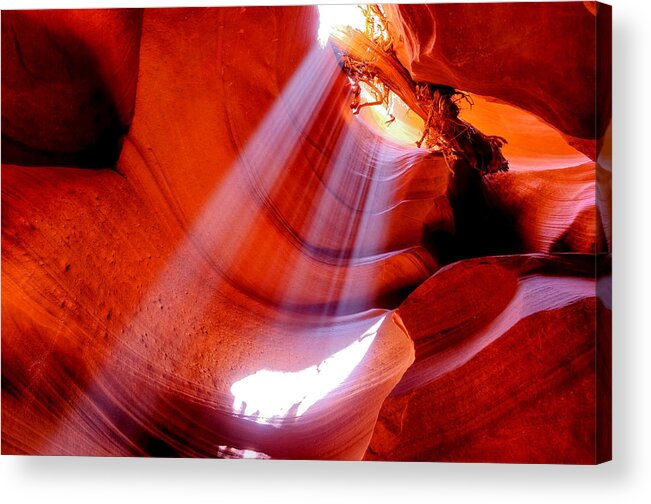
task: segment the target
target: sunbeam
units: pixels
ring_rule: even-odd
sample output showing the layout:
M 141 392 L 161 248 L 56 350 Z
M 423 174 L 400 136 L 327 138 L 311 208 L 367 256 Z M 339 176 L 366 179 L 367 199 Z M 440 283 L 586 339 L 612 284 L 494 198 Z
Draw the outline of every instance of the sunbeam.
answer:
M 250 205 L 251 199 L 240 195 L 251 193 L 252 187 L 269 195 L 281 180 L 291 157 L 296 156 L 298 143 L 304 140 L 304 133 L 316 119 L 315 111 L 331 88 L 338 71 L 331 54 L 315 46 L 306 56 L 232 166 L 208 199 L 200 215 L 187 233 L 187 239 L 183 240 L 142 299 L 137 309 L 103 368 L 94 378 L 93 382 L 80 398 L 81 403 L 70 409 L 69 417 L 61 422 L 59 431 L 48 439 L 45 451 L 62 450 L 67 429 L 74 429 L 78 422 L 84 423 L 87 415 L 97 416 L 94 421 L 105 424 L 112 416 L 125 414 L 112 408 L 123 409 L 122 405 L 131 403 L 128 397 L 115 396 L 123 388 L 112 379 L 116 366 L 131 362 L 136 370 L 137 362 L 150 360 L 140 348 L 139 339 L 150 330 L 150 306 L 162 306 L 162 298 L 177 299 L 167 305 L 161 314 L 174 321 L 176 310 L 186 309 L 182 295 L 191 292 L 195 295 L 192 311 L 195 319 L 208 309 L 220 285 L 197 286 L 206 278 L 206 260 L 226 278 L 246 241 L 251 239 L 250 232 L 264 209 L 263 202 L 258 199 L 256 205 Z M 147 423 L 148 414 L 156 410 L 157 397 L 143 392 L 127 415 L 137 422 Z M 177 344 L 172 333 L 160 333 L 156 337 L 158 349 Z M 129 447 L 129 433 L 108 424 L 108 428 L 116 433 Z M 113 390 L 112 397 L 106 397 L 106 390 Z M 273 156 L 267 155 L 273 147 Z

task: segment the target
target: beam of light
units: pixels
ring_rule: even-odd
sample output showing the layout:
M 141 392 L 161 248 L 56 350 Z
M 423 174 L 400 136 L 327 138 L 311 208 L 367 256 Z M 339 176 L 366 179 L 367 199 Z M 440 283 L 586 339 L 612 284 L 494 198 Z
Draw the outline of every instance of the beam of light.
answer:
M 316 46 L 308 55 L 285 88 L 230 170 L 228 179 L 223 182 L 207 203 L 202 215 L 188 235 L 199 239 L 208 250 L 218 248 L 222 271 L 226 271 L 238 256 L 241 246 L 248 236 L 251 226 L 260 214 L 260 209 L 252 207 L 246 197 L 242 197 L 242 185 L 253 185 L 265 197 L 273 192 L 291 159 L 297 155 L 297 145 L 303 141 L 303 135 L 316 120 L 316 110 L 333 84 L 338 68 L 332 59 Z
M 119 376 L 119 368 L 142 369 L 142 363 L 150 360 L 156 349 L 166 348 L 178 336 L 172 332 L 152 335 L 157 343 L 144 350 L 138 342 L 142 335 L 151 330 L 151 304 L 158 306 L 162 295 L 166 300 L 164 317 L 171 322 L 181 315 L 187 320 L 199 317 L 208 308 L 219 285 L 203 285 L 206 267 L 197 254 L 197 249 L 205 251 L 222 272 L 227 272 L 237 260 L 261 214 L 263 202 L 251 205 L 250 192 L 252 188 L 268 198 L 288 174 L 286 169 L 296 155 L 305 133 L 319 118 L 317 112 L 326 94 L 331 90 L 339 70 L 330 53 L 316 46 L 306 57 L 274 103 L 233 164 L 208 198 L 187 234 L 147 292 L 109 359 L 84 394 L 81 405 L 70 410 L 75 419 L 63 423 L 59 433 L 51 438 L 52 446 L 60 447 L 68 437 L 67 432 L 91 421 L 114 433 L 122 445 L 137 449 L 130 439 L 135 433 L 117 429 L 111 422 L 112 416 L 128 414 L 133 420 L 132 425 L 151 425 L 150 416 L 157 409 L 158 399 L 154 390 L 142 391 L 136 400 L 113 376 Z M 342 292 L 349 293 L 357 289 L 362 298 L 372 286 L 357 285 L 349 275 L 357 262 L 363 262 L 367 253 L 383 240 L 384 219 L 372 219 L 382 213 L 383 203 L 396 188 L 374 175 L 375 164 L 389 161 L 382 142 L 375 142 L 364 148 L 360 139 L 349 133 L 338 141 L 334 171 L 329 176 L 337 186 L 346 188 L 348 204 L 354 209 L 354 217 L 344 220 L 340 241 L 332 246 L 341 252 L 334 265 L 341 268 L 347 260 L 345 286 L 333 282 L 328 296 L 336 315 L 351 312 L 351 303 L 341 302 Z M 217 406 L 225 411 L 238 413 L 259 423 L 279 425 L 287 415 L 299 417 L 343 383 L 364 358 L 375 338 L 383 317 L 348 346 L 316 364 L 298 372 L 286 372 L 263 369 L 233 384 L 231 391 L 236 400 Z M 332 198 L 316 203 L 307 234 L 317 242 L 329 233 L 323 217 L 331 211 Z M 309 270 L 298 268 L 286 279 L 288 284 L 310 284 Z M 184 293 L 192 292 L 195 301 L 189 307 Z M 144 380 L 152 380 L 153 375 L 138 371 Z M 168 434 L 158 433 L 163 440 L 173 443 Z M 175 432 L 171 426 L 167 426 L 166 432 Z
M 357 29 L 361 31 L 365 31 L 366 20 L 361 10 L 358 5 L 318 5 L 320 21 L 317 39 L 323 48 L 326 44 L 330 35 L 340 27 L 349 26 Z
M 358 179 L 356 193 L 353 194 L 353 203 L 354 213 L 348 221 L 345 237 L 347 253 L 346 264 L 342 264 L 344 273 L 342 281 L 331 293 L 333 300 L 335 315 L 342 315 L 356 309 L 354 299 L 368 299 L 375 286 L 372 278 L 362 282 L 358 282 L 353 274 L 355 269 L 365 263 L 365 259 L 372 257 L 372 253 L 381 247 L 384 240 L 386 220 L 383 216 L 377 216 L 373 211 L 373 206 L 382 203 L 381 199 L 388 197 L 392 192 L 392 188 L 385 186 L 380 188 L 380 181 L 376 175 L 379 171 L 377 154 L 382 151 L 383 147 L 381 143 L 373 142 L 365 155 L 356 158 L 357 163 L 352 163 L 349 168 Z M 386 191 L 383 195 L 382 190 Z
M 158 399 L 153 391 L 142 391 L 136 399 L 116 378 L 124 369 L 140 370 L 143 362 L 149 362 L 155 350 L 175 345 L 176 335 L 172 330 L 158 333 L 151 326 L 152 306 L 163 308 L 161 298 L 166 300 L 165 310 L 154 316 L 175 322 L 182 314 L 187 321 L 205 313 L 219 285 L 205 285 L 206 261 L 196 254 L 198 249 L 214 256 L 216 251 L 221 271 L 227 271 L 237 258 L 239 251 L 249 236 L 249 231 L 261 214 L 261 206 L 251 205 L 250 195 L 252 179 L 258 184 L 257 188 L 269 194 L 279 182 L 290 159 L 296 155 L 297 145 L 304 140 L 305 131 L 318 119 L 316 111 L 336 80 L 339 70 L 332 57 L 317 45 L 307 54 L 233 164 L 208 198 L 197 218 L 162 270 L 150 285 L 105 363 L 81 395 L 78 404 L 72 407 L 42 448 L 44 452 L 65 453 L 66 442 L 85 430 L 103 429 L 114 434 L 116 442 L 125 449 L 138 451 L 130 438 L 135 433 L 118 430 L 111 420 L 113 416 L 129 415 L 134 424 L 152 424 L 147 418 L 156 410 Z M 138 341 L 146 334 L 154 343 L 143 349 Z M 187 303 L 188 292 L 194 296 L 192 305 Z M 230 404 L 224 404 L 224 410 L 230 410 Z M 150 374 L 139 378 L 153 379 Z
M 326 305 L 330 305 L 338 300 L 333 287 L 337 282 L 337 269 L 345 266 L 345 253 L 350 247 L 352 228 L 351 210 L 336 197 L 338 188 L 344 187 L 351 188 L 359 194 L 359 183 L 355 179 L 354 169 L 362 152 L 358 147 L 355 136 L 346 130 L 338 142 L 328 167 L 323 178 L 323 186 L 319 190 L 313 205 L 305 219 L 306 225 L 302 245 L 302 252 L 278 295 L 286 304 L 281 307 L 288 310 L 292 300 L 300 298 L 302 292 L 306 287 L 305 278 L 309 278 L 314 268 L 333 268 L 329 280 L 325 282 L 326 290 L 323 296 Z M 326 248 L 336 252 L 336 256 L 329 258 L 319 257 L 319 252 L 314 253 L 312 249 L 320 249 Z
M 371 346 L 386 315 L 383 315 L 377 320 L 356 340 L 347 347 L 335 353 L 319 363 L 298 371 L 287 372 L 263 369 L 236 382 L 230 388 L 234 397 L 233 411 L 259 424 L 280 426 L 287 417 L 298 418 L 305 414 L 309 409 L 341 385 L 361 362 Z
M 291 310 L 300 307 L 301 300 L 314 299 L 310 292 L 317 283 L 321 286 L 320 294 L 323 304 L 320 315 L 311 310 L 317 317 L 326 322 L 328 317 L 347 314 L 357 310 L 372 299 L 372 293 L 377 287 L 377 278 L 372 274 L 360 282 L 364 272 L 370 273 L 377 263 L 403 251 L 386 252 L 386 237 L 392 216 L 389 211 L 397 206 L 395 196 L 404 182 L 400 175 L 405 174 L 406 158 L 414 149 L 377 136 L 362 122 L 353 119 L 344 127 L 321 178 L 322 184 L 311 197 L 311 205 L 304 217 L 300 244 L 302 252 L 286 276 L 277 293 L 282 302 L 281 309 Z
M 361 282 L 355 273 L 356 269 L 367 268 L 374 263 L 387 260 L 389 256 L 401 252 L 395 251 L 384 253 L 385 240 L 389 223 L 389 210 L 393 205 L 393 200 L 398 184 L 391 169 L 397 162 L 401 153 L 400 149 L 374 136 L 364 139 L 364 149 L 361 155 L 353 156 L 345 168 L 346 172 L 343 179 L 351 189 L 350 200 L 353 211 L 352 216 L 347 218 L 344 240 L 346 255 L 341 255 L 338 260 L 344 274 L 337 285 L 333 284 L 330 295 L 333 311 L 336 316 L 343 315 L 359 309 L 359 300 L 370 300 L 376 287 L 373 277 Z

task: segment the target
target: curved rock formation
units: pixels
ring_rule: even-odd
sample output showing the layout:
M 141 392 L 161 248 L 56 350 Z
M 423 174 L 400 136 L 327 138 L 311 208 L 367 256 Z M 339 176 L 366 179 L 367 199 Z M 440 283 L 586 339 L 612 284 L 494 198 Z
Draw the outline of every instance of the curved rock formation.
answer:
M 125 133 L 132 118 L 138 73 L 139 46 L 142 21 L 142 9 L 111 9 L 104 10 L 6 11 L 2 17 L 2 148 L 2 162 L 11 164 L 109 167 L 115 163 L 120 153 L 120 137 Z M 97 33 L 112 34 L 105 37 Z
M 594 140 L 602 138 L 610 121 L 611 73 L 607 59 L 601 60 L 610 45 L 610 9 L 605 6 L 597 16 L 599 5 L 592 2 L 540 2 L 529 4 L 490 3 L 486 4 L 434 4 L 424 7 L 416 5 L 388 5 L 386 10 L 395 43 L 396 54 L 415 80 L 448 85 L 515 105 L 536 114 L 576 141 L 595 160 Z
M 594 463 L 596 426 L 595 366 L 596 290 L 593 262 L 563 257 L 512 256 L 463 261 L 438 272 L 410 296 L 398 310 L 410 335 L 415 340 L 416 360 L 390 398 L 385 401 L 366 457 L 372 460 L 432 460 L 469 462 Z M 454 303 L 461 296 L 465 304 Z
M 464 80 L 445 82 L 484 96 L 461 116 L 487 134 L 507 137 L 506 155 L 513 158 L 512 171 L 484 176 L 461 161 L 451 166 L 442 154 L 415 147 L 369 114 L 351 115 L 351 87 L 332 48 L 317 45 L 318 10 L 314 7 L 3 12 L 2 321 L 2 453 L 335 459 L 559 461 L 594 462 L 595 409 L 606 426 L 608 406 L 596 404 L 594 363 L 607 370 L 608 357 L 594 352 L 595 315 L 608 322 L 607 284 L 597 302 L 595 264 L 607 279 L 609 260 L 595 260 L 610 249 L 609 165 L 599 159 L 601 197 L 596 205 L 595 163 L 566 141 L 564 134 L 583 138 L 588 113 L 574 117 L 565 106 L 575 89 L 553 96 L 549 88 L 534 97 L 517 90 L 505 94 Z M 396 53 L 415 78 L 430 79 L 416 64 L 438 54 L 437 43 L 410 20 L 416 11 L 427 22 L 431 7 L 393 10 L 392 27 L 411 37 Z M 529 76 L 526 65 L 516 57 L 506 71 Z M 419 127 L 405 111 L 401 132 Z M 548 99 L 549 115 L 540 111 L 540 99 Z M 96 29 L 115 37 L 92 37 Z

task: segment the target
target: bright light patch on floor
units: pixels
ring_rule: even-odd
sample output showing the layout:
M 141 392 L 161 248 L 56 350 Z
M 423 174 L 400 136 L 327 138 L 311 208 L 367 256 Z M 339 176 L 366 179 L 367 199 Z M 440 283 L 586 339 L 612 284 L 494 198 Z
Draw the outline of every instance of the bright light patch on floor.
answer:
M 363 31 L 365 30 L 366 20 L 361 10 L 358 5 L 319 5 L 320 24 L 318 32 L 318 39 L 322 47 L 325 47 L 330 34 L 340 27 L 347 26 Z
M 349 346 L 335 353 L 318 364 L 296 372 L 274 371 L 263 369 L 233 384 L 230 390 L 234 397 L 233 410 L 237 413 L 245 416 L 259 424 L 279 426 L 284 418 L 291 417 L 299 418 L 311 407 L 341 385 L 363 359 L 374 340 L 380 327 L 386 316 L 382 316 L 357 339 Z
M 239 449 L 231 447 L 224 445 L 219 445 L 218 448 L 219 455 L 221 458 L 232 459 L 268 459 L 270 458 L 267 454 L 247 449 Z

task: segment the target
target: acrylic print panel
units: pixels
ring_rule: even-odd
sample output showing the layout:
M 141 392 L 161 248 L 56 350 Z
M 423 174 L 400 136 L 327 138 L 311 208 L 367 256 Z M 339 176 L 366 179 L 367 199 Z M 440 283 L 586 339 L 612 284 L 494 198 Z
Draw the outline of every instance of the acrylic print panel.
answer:
M 591 464 L 610 459 L 610 136 L 610 6 L 591 2 L 3 11 L 2 16 L 2 450 L 3 454 L 552 463 Z

